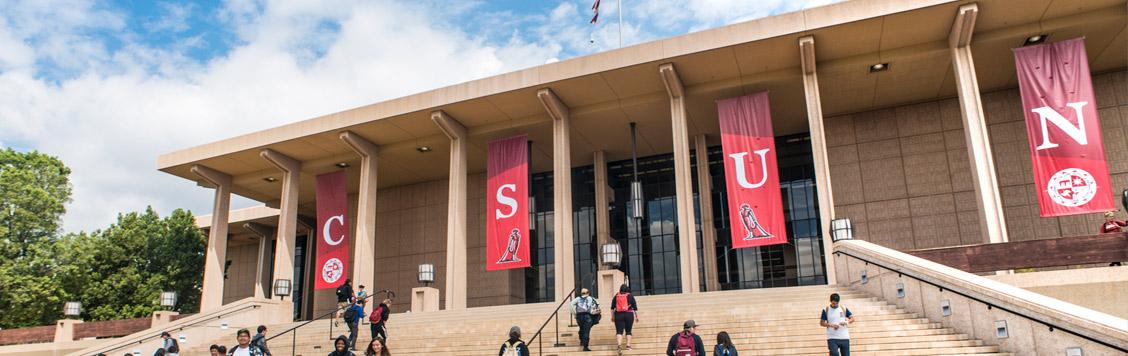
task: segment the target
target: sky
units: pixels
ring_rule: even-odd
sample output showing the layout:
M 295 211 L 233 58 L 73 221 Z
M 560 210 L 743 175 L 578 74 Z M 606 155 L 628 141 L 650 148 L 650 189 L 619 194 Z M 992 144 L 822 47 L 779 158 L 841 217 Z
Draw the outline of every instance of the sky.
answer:
M 174 1 L 0 0 L 0 146 L 55 155 L 72 169 L 73 197 L 63 218 L 64 232 L 102 229 L 114 222 L 118 213 L 142 210 L 151 205 L 162 216 L 177 208 L 188 208 L 198 215 L 211 213 L 212 191 L 155 169 L 158 155 L 280 125 L 471 80 L 617 48 L 620 44 L 617 1 L 602 0 L 599 22 L 590 25 L 592 0 L 456 0 L 370 1 L 348 0 L 226 0 Z M 836 0 L 623 0 L 622 42 L 626 46 L 826 4 Z M 233 209 L 261 204 L 244 198 L 235 198 Z

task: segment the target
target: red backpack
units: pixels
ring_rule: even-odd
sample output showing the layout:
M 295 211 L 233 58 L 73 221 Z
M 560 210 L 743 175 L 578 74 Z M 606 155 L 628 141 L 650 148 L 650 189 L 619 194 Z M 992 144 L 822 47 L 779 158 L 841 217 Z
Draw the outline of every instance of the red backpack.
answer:
M 677 338 L 676 347 L 674 353 L 675 356 L 696 356 L 695 341 L 693 334 L 686 332 L 679 333 Z
M 630 311 L 629 301 L 628 300 L 629 294 L 625 293 L 620 293 L 616 295 L 615 306 L 615 312 L 626 312 Z
M 381 322 L 383 317 L 382 315 L 384 310 L 384 306 L 383 305 L 379 305 L 378 307 L 374 309 L 369 318 L 371 323 L 377 323 Z

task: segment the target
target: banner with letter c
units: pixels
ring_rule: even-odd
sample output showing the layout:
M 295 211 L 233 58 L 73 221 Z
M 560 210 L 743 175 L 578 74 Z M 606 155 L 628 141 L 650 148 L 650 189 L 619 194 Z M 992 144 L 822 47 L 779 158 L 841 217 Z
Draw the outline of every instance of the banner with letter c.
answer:
M 333 289 L 343 284 L 348 277 L 349 257 L 349 225 L 347 211 L 347 175 L 345 170 L 318 175 L 316 179 L 317 244 L 316 249 L 315 289 Z
M 717 101 L 723 151 L 729 213 L 733 248 L 741 248 L 787 243 L 787 235 L 781 198 L 775 142 L 771 120 L 768 91 Z
M 1041 217 L 1049 217 L 1115 210 L 1115 205 L 1103 145 L 1100 126 L 1083 37 L 1050 44 L 1013 48 L 1030 149 L 1035 186 L 1039 192 L 1038 197 Z
M 528 154 L 527 135 L 520 135 L 514 137 L 493 141 L 488 144 L 486 208 L 487 221 L 486 241 L 486 270 L 491 271 L 527 267 L 531 266 L 529 243 Z

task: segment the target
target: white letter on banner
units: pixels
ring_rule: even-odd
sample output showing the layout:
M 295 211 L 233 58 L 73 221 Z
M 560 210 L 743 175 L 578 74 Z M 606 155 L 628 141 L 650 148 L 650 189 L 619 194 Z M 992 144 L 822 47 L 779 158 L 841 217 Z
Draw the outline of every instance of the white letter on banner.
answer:
M 510 207 L 511 211 L 507 214 L 503 214 L 500 209 L 495 209 L 495 219 L 502 219 L 512 217 L 517 211 L 517 201 L 514 199 L 503 194 L 503 190 L 509 190 L 516 192 L 516 184 L 503 184 L 498 189 L 496 193 L 496 198 L 499 203 Z
M 342 226 L 344 225 L 344 215 L 337 215 L 332 217 L 328 218 L 323 226 L 323 236 L 324 240 L 327 244 L 335 246 L 341 243 L 344 239 L 343 233 L 338 240 L 333 240 L 330 233 L 330 228 L 335 220 Z
M 745 172 L 744 156 L 746 156 L 749 152 L 742 152 L 731 154 L 729 155 L 734 161 L 736 172 L 736 178 L 739 185 L 744 188 L 749 189 L 755 189 L 765 184 L 767 176 L 767 172 L 765 154 L 771 149 L 764 149 L 753 151 L 756 155 L 760 156 L 762 172 L 760 181 L 754 184 L 748 182 Z
M 1040 116 L 1040 122 L 1042 130 L 1042 143 L 1035 150 L 1040 150 L 1058 147 L 1059 145 L 1049 141 L 1047 120 L 1052 123 L 1068 135 L 1075 141 L 1082 145 L 1087 145 L 1087 134 L 1085 130 L 1084 118 L 1082 112 L 1082 108 L 1089 102 L 1073 102 L 1066 105 L 1073 108 L 1078 119 L 1078 125 L 1075 127 L 1059 113 L 1048 106 L 1037 108 L 1030 110 Z

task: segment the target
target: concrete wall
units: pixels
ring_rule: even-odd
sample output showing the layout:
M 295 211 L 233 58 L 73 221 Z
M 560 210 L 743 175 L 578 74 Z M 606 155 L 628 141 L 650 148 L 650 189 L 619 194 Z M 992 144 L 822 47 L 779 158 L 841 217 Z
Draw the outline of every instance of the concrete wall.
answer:
M 836 214 L 853 220 L 856 237 L 900 250 L 909 250 L 982 243 L 958 102 L 954 98 L 826 118 L 827 142 Z M 1010 241 L 1018 241 L 1065 236 L 1095 234 L 1103 218 L 1098 214 L 1051 218 L 1039 218 L 1020 96 L 1017 88 L 982 94 Z M 1128 179 L 1128 71 L 1093 76 L 1105 148 L 1114 187 L 1110 194 L 1118 194 Z
M 1122 318 L 1128 319 L 1128 283 L 1128 266 L 1123 266 L 1046 271 L 986 276 L 990 279 L 1005 283 L 1074 304 L 1082 306 Z
M 254 292 L 254 282 L 256 277 L 258 258 L 258 243 L 253 244 L 248 244 L 228 246 L 226 257 L 231 262 L 224 285 L 223 303 L 226 304 L 253 296 Z M 236 229 L 243 229 L 240 227 L 233 227 Z

